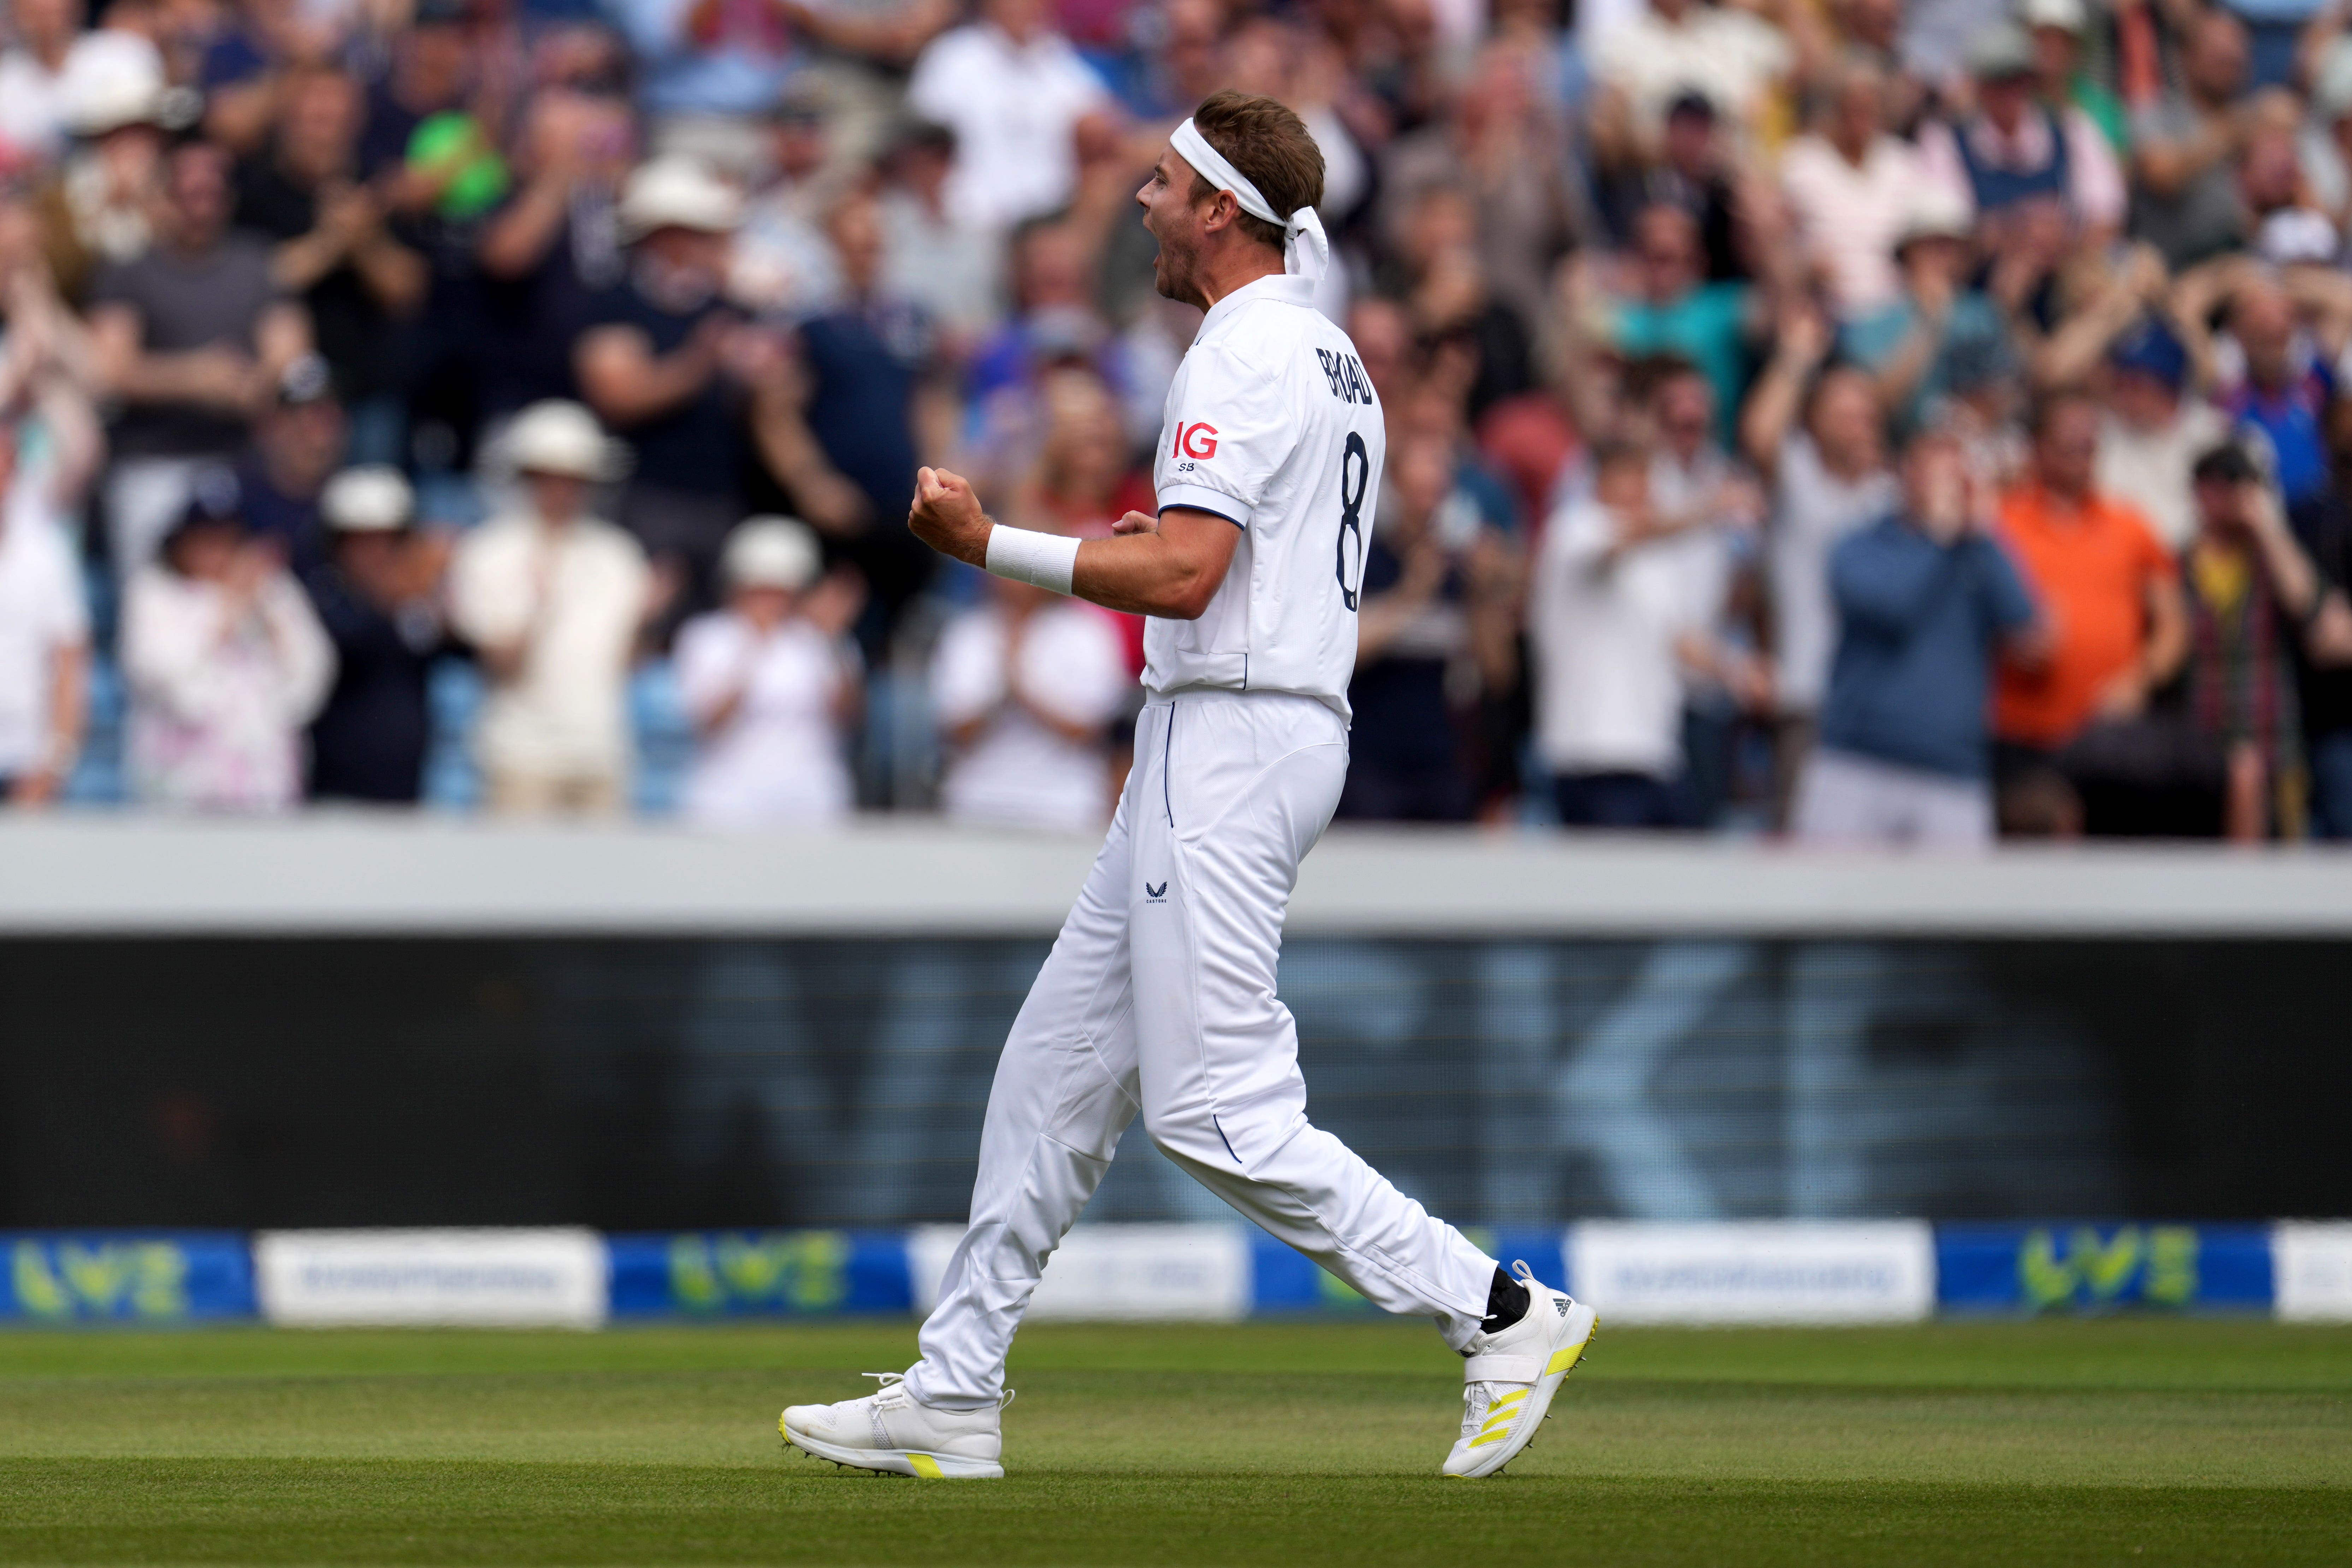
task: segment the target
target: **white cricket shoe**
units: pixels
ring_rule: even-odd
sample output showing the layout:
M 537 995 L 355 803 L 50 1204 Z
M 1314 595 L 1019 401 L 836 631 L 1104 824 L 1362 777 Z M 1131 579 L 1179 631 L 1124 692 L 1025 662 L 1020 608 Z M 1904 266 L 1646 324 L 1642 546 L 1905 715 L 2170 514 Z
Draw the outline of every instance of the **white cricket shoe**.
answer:
M 997 1405 L 969 1413 L 939 1409 L 918 1403 L 904 1385 L 902 1373 L 864 1373 L 879 1381 L 880 1387 L 872 1394 L 827 1405 L 794 1405 L 783 1410 L 778 1426 L 786 1442 L 817 1458 L 864 1469 L 931 1479 L 1002 1479 L 1001 1409 L 1013 1398 L 1008 1389 Z
M 1528 1310 L 1517 1322 L 1492 1333 L 1479 1332 L 1465 1351 L 1465 1411 L 1461 1436 L 1444 1463 L 1444 1475 L 1473 1479 L 1496 1474 L 1530 1444 L 1556 1393 L 1582 1357 L 1598 1330 L 1595 1310 L 1538 1282 L 1523 1261 L 1513 1263 L 1513 1272 L 1530 1296 Z

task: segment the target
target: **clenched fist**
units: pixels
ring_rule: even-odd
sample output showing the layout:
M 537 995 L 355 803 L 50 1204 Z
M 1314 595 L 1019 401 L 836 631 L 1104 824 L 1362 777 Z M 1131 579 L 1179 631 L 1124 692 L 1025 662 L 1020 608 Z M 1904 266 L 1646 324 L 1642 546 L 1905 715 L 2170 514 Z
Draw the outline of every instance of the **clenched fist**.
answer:
M 992 526 L 968 481 L 949 470 L 925 467 L 918 469 L 916 489 L 908 525 L 916 537 L 939 552 L 977 566 L 984 566 L 988 537 Z

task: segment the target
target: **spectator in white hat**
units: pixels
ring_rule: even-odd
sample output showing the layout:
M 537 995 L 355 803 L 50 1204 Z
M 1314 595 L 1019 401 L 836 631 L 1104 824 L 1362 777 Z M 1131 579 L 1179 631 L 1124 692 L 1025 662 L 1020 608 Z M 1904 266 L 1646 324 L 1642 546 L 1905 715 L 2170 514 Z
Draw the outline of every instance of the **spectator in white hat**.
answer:
M 183 124 L 189 109 L 168 88 L 155 45 L 138 34 L 110 27 L 81 35 L 49 89 L 18 100 L 0 82 L 0 101 L 14 102 L 21 112 L 40 116 L 52 112 L 73 142 L 44 198 L 58 284 L 68 298 L 79 299 L 99 267 L 131 261 L 145 252 L 153 239 L 152 212 L 161 200 L 161 166 L 169 132 Z
M 1994 249 L 2054 210 L 2086 246 L 2095 248 L 2115 234 L 2126 219 L 2128 193 L 2123 167 L 2106 136 L 2086 113 L 2072 104 L 2046 104 L 2040 96 L 2040 68 L 2033 41 L 2016 22 L 2003 19 L 1988 26 L 1968 44 L 1968 65 L 1975 84 L 1976 111 L 1949 122 L 1931 120 L 1919 130 L 1918 146 L 1928 179 L 1960 200 L 1979 224 L 1979 237 Z
M 334 651 L 276 542 L 253 539 L 246 525 L 234 471 L 218 466 L 197 474 L 185 509 L 162 542 L 155 561 L 132 573 L 124 595 L 121 634 L 121 661 L 131 700 L 126 744 L 135 792 L 147 803 L 210 811 L 260 812 L 285 809 L 299 798 L 303 728 L 323 703 L 334 676 Z
M 336 645 L 339 674 L 325 707 L 311 725 L 310 797 L 412 805 L 420 797 L 430 731 L 429 685 L 432 663 L 448 646 L 436 594 L 450 552 L 447 535 L 421 533 L 413 527 L 414 496 L 406 479 L 394 467 L 371 465 L 346 468 L 328 480 L 320 498 L 320 511 L 331 533 L 330 560 L 310 574 L 307 584 L 322 624 Z
M 645 626 L 667 602 L 641 547 L 625 531 L 589 513 L 592 489 L 615 474 L 613 447 L 592 413 L 576 403 L 551 399 L 525 407 L 508 430 L 505 456 L 520 479 L 520 505 L 466 536 L 455 554 L 449 604 L 455 628 L 477 648 L 489 689 L 474 741 L 491 809 L 518 814 L 613 814 L 623 803 L 632 752 L 625 705 L 626 680 Z
M 754 449 L 755 424 L 774 418 L 782 405 L 785 362 L 776 336 L 751 323 L 726 293 L 733 234 L 743 219 L 737 191 L 695 159 L 670 155 L 641 164 L 625 183 L 616 214 L 622 237 L 628 247 L 626 277 L 602 298 L 574 351 L 574 368 L 584 402 L 632 444 L 635 464 L 620 500 L 618 520 L 658 560 L 683 567 L 697 595 L 709 595 L 721 542 L 743 513 L 742 481 Z
M 684 813 L 694 820 L 731 825 L 824 823 L 844 816 L 854 803 L 845 754 L 845 731 L 856 717 L 861 693 L 857 654 L 844 634 L 862 602 L 862 590 L 848 574 L 821 578 L 821 552 L 814 532 L 796 519 L 755 516 L 730 534 L 722 560 L 727 607 L 688 621 L 678 637 L 675 663 L 681 696 L 698 740 L 684 794 Z

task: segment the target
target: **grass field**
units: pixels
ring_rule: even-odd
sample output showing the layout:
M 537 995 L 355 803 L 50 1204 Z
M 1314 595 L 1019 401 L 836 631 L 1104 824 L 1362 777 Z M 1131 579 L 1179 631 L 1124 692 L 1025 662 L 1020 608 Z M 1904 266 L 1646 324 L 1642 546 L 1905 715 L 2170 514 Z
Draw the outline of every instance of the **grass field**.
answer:
M 1427 1329 L 1382 1323 L 1209 1328 L 1033 1326 L 1016 1346 L 1004 1482 L 937 1483 L 856 1476 L 782 1450 L 773 1423 L 786 1400 L 848 1397 L 911 1356 L 907 1326 L 707 1328 L 578 1334 L 205 1332 L 0 1335 L 0 1560 L 7 1563 L 1076 1564 L 1701 1563 L 2352 1563 L 2352 1331 L 2232 1321 L 2118 1319 L 1825 1331 L 1675 1331 L 1610 1327 L 1564 1394 L 1543 1439 L 1496 1482 L 1440 1481 L 1435 1472 L 1458 1417 L 1459 1372 Z

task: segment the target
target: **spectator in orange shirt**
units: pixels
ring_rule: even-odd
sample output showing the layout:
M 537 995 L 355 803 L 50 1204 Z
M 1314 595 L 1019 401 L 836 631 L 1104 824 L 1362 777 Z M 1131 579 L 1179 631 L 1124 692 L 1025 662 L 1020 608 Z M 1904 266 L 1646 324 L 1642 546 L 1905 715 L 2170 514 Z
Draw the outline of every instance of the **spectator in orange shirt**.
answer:
M 2004 665 L 1994 698 L 1994 731 L 2001 744 L 2005 816 L 2012 828 L 2064 833 L 2082 826 L 2082 805 L 2065 798 L 2052 774 L 2074 772 L 2063 753 L 2093 729 L 2136 724 L 2147 713 L 2150 697 L 2176 676 L 2187 649 L 2186 612 L 2175 563 L 2145 519 L 2133 507 L 2098 493 L 2092 488 L 2101 425 L 2098 403 L 2082 393 L 2060 393 L 2035 410 L 2032 459 L 2026 481 L 2001 502 L 2000 532 L 2048 614 L 2054 637 L 2048 658 L 2031 668 Z M 2160 758 L 2148 764 L 2152 774 L 2165 771 Z M 2022 806 L 2034 820 L 2021 821 L 2016 806 Z

